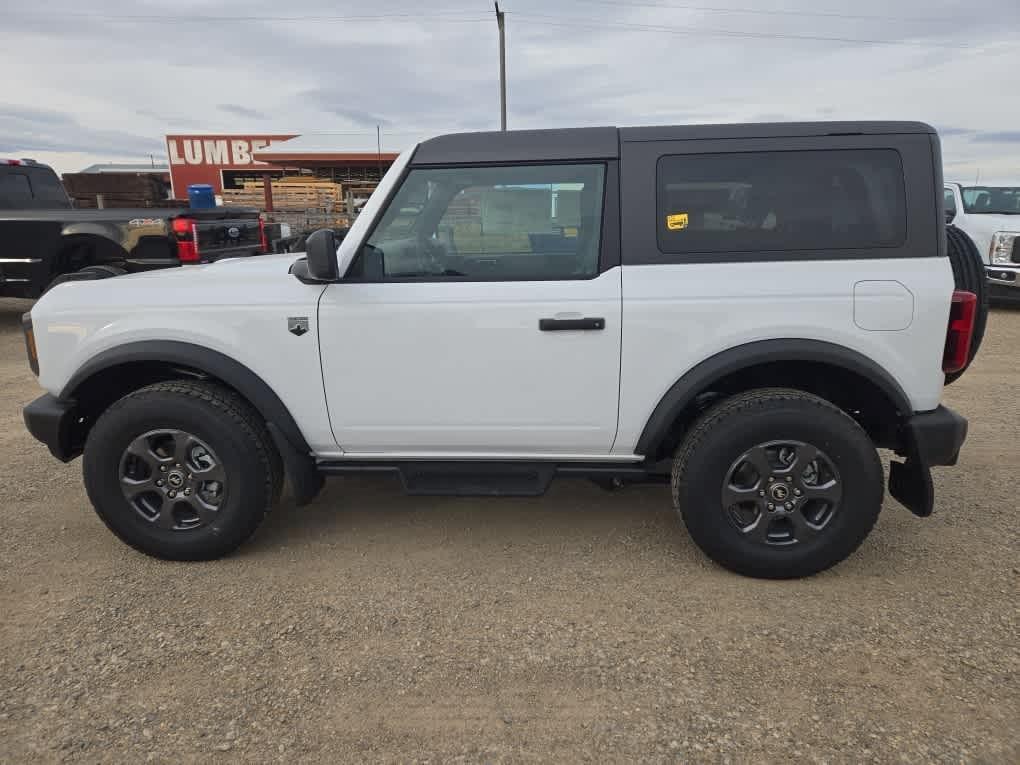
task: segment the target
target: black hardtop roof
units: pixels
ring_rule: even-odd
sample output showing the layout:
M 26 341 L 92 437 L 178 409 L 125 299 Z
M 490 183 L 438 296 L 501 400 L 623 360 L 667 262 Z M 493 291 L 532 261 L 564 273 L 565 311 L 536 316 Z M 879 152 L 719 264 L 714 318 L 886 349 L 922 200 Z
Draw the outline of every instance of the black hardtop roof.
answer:
M 620 142 L 794 137 L 864 134 L 936 133 L 935 128 L 920 122 L 884 121 L 863 121 L 843 122 L 824 122 L 756 123 L 629 127 L 597 127 L 455 133 L 438 136 L 420 143 L 412 159 L 412 165 L 428 165 L 520 161 L 555 161 L 618 158 Z

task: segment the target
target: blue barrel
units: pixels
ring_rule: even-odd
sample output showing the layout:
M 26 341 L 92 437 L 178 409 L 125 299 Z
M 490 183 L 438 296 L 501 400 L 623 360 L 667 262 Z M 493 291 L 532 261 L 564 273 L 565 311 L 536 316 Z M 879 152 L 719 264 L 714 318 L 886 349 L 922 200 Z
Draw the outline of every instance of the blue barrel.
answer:
M 215 198 L 212 185 L 206 184 L 192 184 L 188 186 L 188 194 L 189 204 L 191 208 L 200 209 L 205 209 L 212 208 L 216 206 Z

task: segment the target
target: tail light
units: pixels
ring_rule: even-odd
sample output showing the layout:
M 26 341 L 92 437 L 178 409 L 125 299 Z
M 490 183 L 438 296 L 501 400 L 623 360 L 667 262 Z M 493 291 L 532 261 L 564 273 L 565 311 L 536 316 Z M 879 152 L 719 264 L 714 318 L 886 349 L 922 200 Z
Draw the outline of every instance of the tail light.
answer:
M 968 362 L 976 314 L 977 302 L 976 295 L 970 292 L 959 290 L 953 292 L 946 338 L 943 361 L 943 371 L 947 373 L 956 372 L 965 368 Z
M 181 263 L 199 263 L 200 257 L 197 228 L 197 223 L 193 218 L 182 217 L 173 219 L 171 226 L 176 239 L 177 249 L 177 257 Z
M 259 226 L 260 248 L 263 253 L 269 253 L 269 249 L 264 220 L 260 216 L 259 221 Z

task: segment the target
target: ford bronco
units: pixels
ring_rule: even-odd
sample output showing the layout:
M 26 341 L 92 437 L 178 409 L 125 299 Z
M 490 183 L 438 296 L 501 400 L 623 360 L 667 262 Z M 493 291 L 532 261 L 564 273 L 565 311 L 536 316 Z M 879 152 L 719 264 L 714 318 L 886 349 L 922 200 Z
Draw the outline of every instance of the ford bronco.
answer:
M 958 374 L 972 358 L 972 330 L 983 306 L 955 281 L 944 225 L 940 148 L 935 130 L 921 123 L 857 122 L 574 129 L 457 134 L 426 140 L 400 155 L 342 242 L 325 230 L 310 237 L 306 251 L 60 286 L 44 296 L 24 318 L 28 354 L 46 394 L 24 408 L 27 427 L 61 461 L 82 455 L 85 486 L 98 515 L 120 539 L 148 554 L 176 560 L 213 558 L 229 553 L 251 536 L 280 495 L 285 475 L 298 506 L 313 499 L 326 475 L 387 471 L 398 476 L 408 493 L 498 496 L 541 494 L 555 477 L 589 478 L 610 489 L 641 481 L 662 483 L 695 541 L 715 561 L 745 575 L 777 578 L 810 575 L 843 560 L 873 528 L 883 502 L 884 481 L 878 448 L 892 451 L 889 492 L 915 514 L 926 517 L 935 505 L 931 467 L 954 464 L 966 434 L 967 420 L 939 403 L 947 374 Z

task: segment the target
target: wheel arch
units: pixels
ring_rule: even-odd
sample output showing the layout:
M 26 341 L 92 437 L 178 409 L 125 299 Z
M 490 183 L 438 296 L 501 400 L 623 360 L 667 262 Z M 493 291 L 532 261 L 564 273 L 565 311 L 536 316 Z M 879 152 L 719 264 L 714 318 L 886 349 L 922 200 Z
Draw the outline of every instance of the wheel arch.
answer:
M 274 426 L 300 454 L 309 454 L 311 449 L 287 407 L 272 388 L 248 367 L 223 353 L 187 342 L 154 340 L 132 342 L 100 353 L 87 362 L 65 384 L 59 395 L 60 400 L 73 400 L 77 402 L 84 432 L 76 435 L 83 441 L 85 434 L 97 417 L 112 403 L 127 393 L 151 383 L 182 377 L 210 378 L 234 390 L 254 407 L 268 424 Z
M 130 256 L 121 243 L 102 230 L 92 230 L 96 228 L 69 228 L 63 232 L 51 269 L 54 275 L 77 269 L 88 265 L 118 263 L 124 262 Z M 86 249 L 89 253 L 87 258 L 81 262 L 72 262 L 72 255 L 80 249 Z
M 820 395 L 858 419 L 877 445 L 897 448 L 900 418 L 912 411 L 909 399 L 900 384 L 881 366 L 857 351 L 826 341 L 790 338 L 758 341 L 732 347 L 702 361 L 679 378 L 661 398 L 646 422 L 634 450 L 650 459 L 666 457 L 674 447 L 688 424 L 713 400 L 759 387 L 788 387 Z

